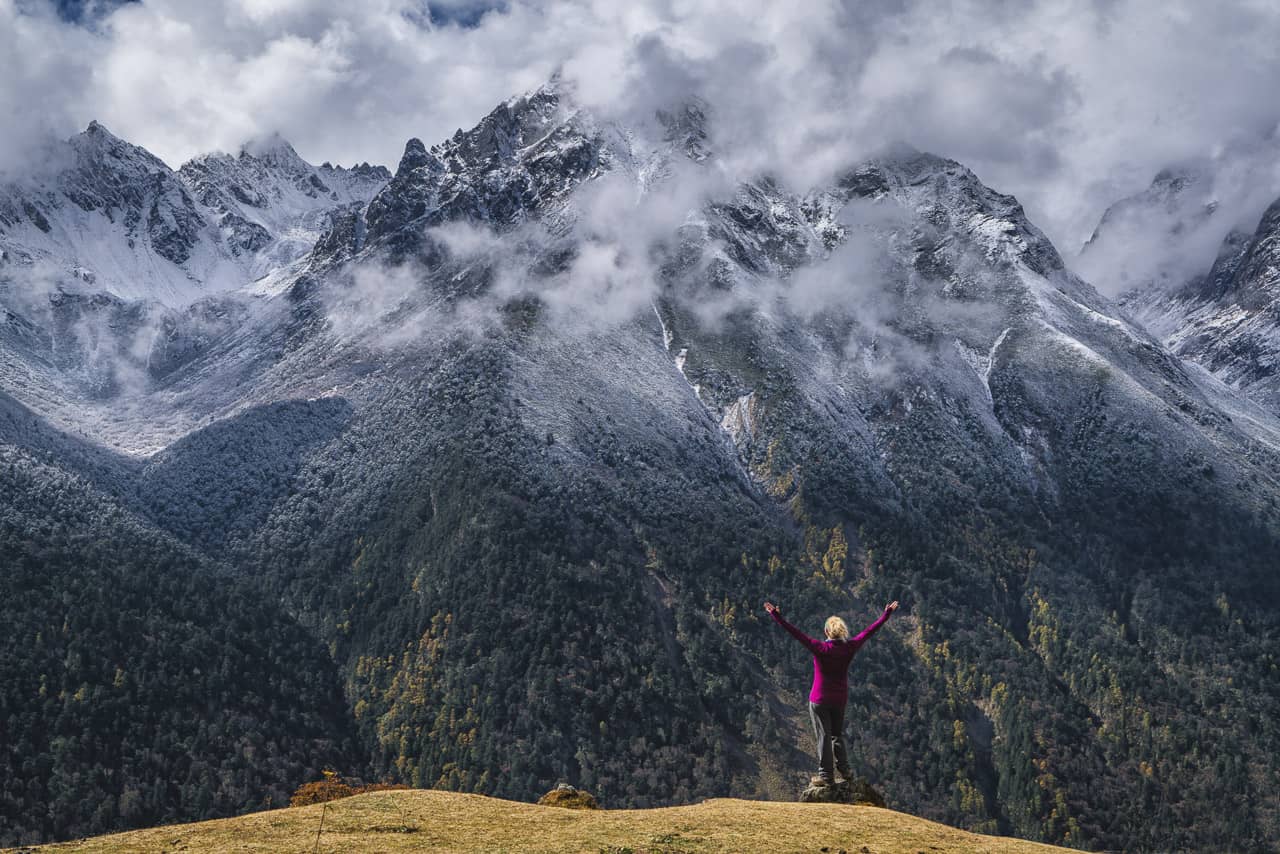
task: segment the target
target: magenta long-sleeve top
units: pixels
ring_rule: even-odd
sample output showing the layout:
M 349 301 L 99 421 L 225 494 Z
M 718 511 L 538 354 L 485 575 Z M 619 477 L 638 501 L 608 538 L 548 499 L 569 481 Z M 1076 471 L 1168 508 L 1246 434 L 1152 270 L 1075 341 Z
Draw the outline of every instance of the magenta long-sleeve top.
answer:
M 813 682 L 809 697 L 810 702 L 826 705 L 844 705 L 847 700 L 848 683 L 847 676 L 851 661 L 861 647 L 888 619 L 892 612 L 887 607 L 880 617 L 855 637 L 844 640 L 820 640 L 809 637 L 790 623 L 776 610 L 772 612 L 772 618 L 812 652 L 814 668 Z

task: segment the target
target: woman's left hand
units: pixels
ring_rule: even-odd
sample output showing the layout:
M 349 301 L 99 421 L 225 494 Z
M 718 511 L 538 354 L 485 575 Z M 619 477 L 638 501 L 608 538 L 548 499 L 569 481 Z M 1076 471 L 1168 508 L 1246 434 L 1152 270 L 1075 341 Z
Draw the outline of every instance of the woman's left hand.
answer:
M 765 609 L 771 615 L 777 611 L 777 606 L 771 602 L 767 601 L 763 604 Z

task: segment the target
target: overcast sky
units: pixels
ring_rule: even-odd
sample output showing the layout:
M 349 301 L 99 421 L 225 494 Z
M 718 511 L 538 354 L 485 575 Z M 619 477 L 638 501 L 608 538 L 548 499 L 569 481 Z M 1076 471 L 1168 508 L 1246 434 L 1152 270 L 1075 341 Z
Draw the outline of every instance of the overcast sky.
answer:
M 1078 248 L 1109 201 L 1144 187 L 1161 165 L 1231 149 L 1265 153 L 1266 181 L 1275 178 L 1270 147 L 1240 143 L 1272 137 L 1280 110 L 1280 5 L 1271 2 L 1180 0 L 804 0 L 787 4 L 769 0 L 538 0 L 502 2 L 367 0 L 148 0 L 130 3 L 0 0 L 0 168 L 13 168 L 49 135 L 68 137 L 94 119 L 174 165 L 203 150 L 233 150 L 250 137 L 278 130 L 310 161 L 397 163 L 407 137 L 433 143 L 473 123 L 510 94 L 533 88 L 560 67 L 589 105 L 625 116 L 696 91 L 711 103 L 720 149 L 741 168 L 780 171 L 797 183 L 815 180 L 894 138 L 960 160 L 996 189 L 1014 194 L 1066 253 Z

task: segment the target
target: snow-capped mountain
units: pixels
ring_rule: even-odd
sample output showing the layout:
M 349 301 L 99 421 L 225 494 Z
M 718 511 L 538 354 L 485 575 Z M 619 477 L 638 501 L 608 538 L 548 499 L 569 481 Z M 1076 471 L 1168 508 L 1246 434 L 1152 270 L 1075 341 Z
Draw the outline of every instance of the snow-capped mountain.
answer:
M 210 294 L 236 289 L 299 258 L 312 247 L 333 212 L 367 202 L 390 175 L 382 168 L 362 164 L 352 169 L 308 165 L 278 136 L 233 156 L 213 154 L 194 159 L 176 172 L 144 149 L 117 138 L 96 121 L 50 154 L 45 167 L 32 175 L 9 177 L 0 187 L 0 276 L 16 290 L 102 292 L 124 300 L 155 301 L 175 308 Z
M 1188 240 L 1195 241 L 1200 232 L 1213 230 L 1221 219 L 1211 168 L 1203 163 L 1186 163 L 1160 170 L 1145 190 L 1115 202 L 1107 209 L 1075 260 L 1074 267 L 1086 278 L 1113 293 L 1152 288 L 1167 290 L 1185 282 L 1188 252 L 1204 254 L 1199 245 L 1186 246 Z
M 309 252 L 334 216 L 351 207 L 362 208 L 392 176 L 386 168 L 362 163 L 349 169 L 327 163 L 315 167 L 303 160 L 285 140 L 276 135 L 246 146 L 235 156 L 219 153 L 201 155 L 182 165 L 177 174 L 201 204 L 216 214 L 216 221 L 232 254 L 249 259 L 248 274 L 254 279 L 286 266 Z
M 1280 262 L 1275 245 L 1280 236 L 1280 199 L 1268 206 L 1256 224 L 1235 225 L 1225 220 L 1209 174 L 1190 170 L 1161 172 L 1147 191 L 1117 203 L 1105 213 L 1089 243 L 1081 250 L 1079 269 L 1100 269 L 1127 244 L 1137 251 L 1162 253 L 1169 263 L 1157 277 L 1131 282 L 1119 300 L 1124 309 L 1178 356 L 1207 370 L 1230 387 L 1240 390 L 1275 413 L 1280 413 L 1280 312 Z M 1194 240 L 1179 258 L 1177 245 L 1198 231 L 1221 239 L 1216 248 Z
M 1120 848 L 1248 848 L 1278 828 L 1275 565 L 1280 559 L 1280 419 L 1177 355 L 1073 271 L 1018 204 L 954 161 L 898 145 L 816 187 L 789 187 L 766 175 L 723 175 L 708 105 L 693 101 L 631 126 L 591 115 L 556 81 L 499 105 L 475 127 L 430 147 L 410 139 L 394 175 L 362 206 L 380 175 L 308 168 L 278 141 L 237 155 L 199 158 L 176 174 L 139 166 L 178 194 L 162 198 L 200 217 L 191 234 L 218 232 L 229 263 L 268 278 L 252 300 L 226 295 L 139 320 L 135 303 L 109 296 L 50 302 L 91 348 L 66 357 L 58 320 L 11 308 L 0 331 L 5 399 L 0 445 L 22 471 L 61 465 L 67 482 L 276 596 L 334 662 L 335 682 L 374 775 L 523 798 L 560 778 L 586 779 L 615 804 L 653 805 L 719 794 L 779 796 L 779 780 L 808 764 L 795 726 L 804 664 L 755 618 L 761 600 L 784 594 L 809 616 L 902 598 L 910 611 L 883 632 L 884 647 L 859 659 L 860 763 L 885 780 L 889 799 L 929 817 L 1071 844 Z M 1274 245 L 1259 231 L 1228 276 L 1237 299 L 1266 290 Z M 87 393 L 64 365 L 118 366 Z M 301 249 L 325 208 L 338 208 L 305 256 Z M 150 247 L 181 246 L 159 225 L 154 238 L 137 219 Z M 1191 738 L 1208 757 L 1239 757 L 1226 771 L 1185 748 Z M 493 651 L 495 614 L 511 643 Z
M 96 401 L 119 408 L 122 393 L 131 400 L 247 318 L 254 298 L 296 275 L 296 265 L 334 223 L 365 205 L 391 177 L 386 168 L 363 163 L 351 168 L 309 165 L 278 135 L 247 145 L 235 156 L 215 153 L 196 157 L 176 172 L 144 149 L 117 138 L 97 122 L 49 153 L 41 170 L 0 183 L 0 303 L 7 317 L 0 329 L 0 375 L 8 389 L 23 389 L 64 423 L 78 412 L 96 423 Z
M 1126 308 L 1176 354 L 1205 368 L 1229 386 L 1242 391 L 1271 410 L 1280 414 L 1280 258 L 1277 254 L 1277 242 L 1280 238 L 1280 202 L 1267 209 L 1252 235 L 1233 231 L 1224 242 L 1211 268 L 1172 291 L 1135 292 L 1125 299 Z
M 428 150 L 417 138 L 409 141 L 392 183 L 370 203 L 367 218 L 369 240 L 376 240 L 420 221 L 422 227 L 468 218 L 507 228 L 563 194 L 567 189 L 610 168 L 611 157 L 598 132 L 576 111 L 564 105 L 557 89 L 548 86 L 500 105 L 469 132 L 459 131 L 453 138 Z
M 503 232 L 532 219 L 542 220 L 552 233 L 567 230 L 576 214 L 567 208 L 570 196 L 578 185 L 620 169 L 642 190 L 668 174 L 673 158 L 701 161 L 707 156 L 702 109 L 695 101 L 656 115 L 653 127 L 637 128 L 599 120 L 578 106 L 556 79 L 540 88 L 500 104 L 474 127 L 428 149 L 417 139 L 409 140 L 393 180 L 369 204 L 366 237 L 372 244 L 394 235 L 461 221 L 482 224 Z
M 8 181 L 0 191 L 0 249 L 3 253 L 5 280 L 28 279 L 14 288 L 49 290 L 63 284 L 81 290 L 104 291 L 124 299 L 151 299 L 175 305 L 204 293 L 243 285 L 243 271 L 226 252 L 219 231 L 187 187 L 166 164 L 143 149 L 117 138 L 95 121 L 52 154 L 49 171 Z

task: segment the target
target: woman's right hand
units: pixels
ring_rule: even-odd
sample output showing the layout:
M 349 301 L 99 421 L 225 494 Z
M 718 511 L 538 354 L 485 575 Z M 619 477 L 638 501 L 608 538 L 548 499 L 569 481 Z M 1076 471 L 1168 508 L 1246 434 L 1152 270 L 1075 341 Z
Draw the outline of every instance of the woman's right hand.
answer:
M 771 602 L 767 601 L 764 603 L 764 607 L 767 612 L 772 615 L 778 610 L 776 605 Z
M 899 602 L 897 600 L 893 600 L 886 608 L 886 611 L 891 613 L 897 610 L 899 606 Z

